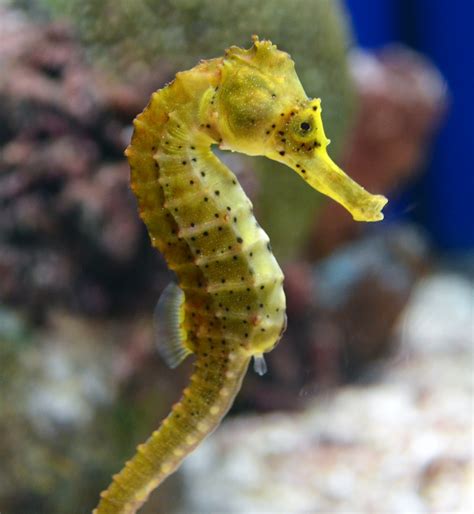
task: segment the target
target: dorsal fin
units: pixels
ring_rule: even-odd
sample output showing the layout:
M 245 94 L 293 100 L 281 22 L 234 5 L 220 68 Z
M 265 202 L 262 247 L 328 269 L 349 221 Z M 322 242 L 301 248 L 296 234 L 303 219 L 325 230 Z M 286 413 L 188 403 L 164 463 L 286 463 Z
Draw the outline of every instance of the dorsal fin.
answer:
M 182 325 L 184 320 L 184 292 L 174 283 L 170 283 L 162 293 L 157 303 L 154 313 L 154 319 L 156 342 L 159 353 L 170 368 L 175 368 L 184 360 L 186 356 L 192 353 L 190 349 L 186 347 L 186 332 Z

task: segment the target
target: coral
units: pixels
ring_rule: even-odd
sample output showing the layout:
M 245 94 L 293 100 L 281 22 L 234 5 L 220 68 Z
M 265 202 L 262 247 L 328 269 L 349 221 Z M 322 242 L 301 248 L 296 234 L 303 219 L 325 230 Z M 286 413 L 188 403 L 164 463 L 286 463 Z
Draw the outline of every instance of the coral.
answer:
M 38 320 L 46 308 L 57 305 L 93 314 L 109 312 L 146 300 L 146 296 L 137 294 L 156 266 L 155 257 L 148 248 L 146 235 L 136 215 L 136 208 L 128 184 L 128 168 L 122 155 L 129 136 L 127 128 L 133 116 L 146 101 L 150 88 L 128 88 L 111 83 L 85 63 L 82 52 L 69 31 L 63 24 L 42 25 L 31 23 L 15 12 L 0 10 L 0 100 L 2 107 L 0 116 L 0 301 L 27 307 Z

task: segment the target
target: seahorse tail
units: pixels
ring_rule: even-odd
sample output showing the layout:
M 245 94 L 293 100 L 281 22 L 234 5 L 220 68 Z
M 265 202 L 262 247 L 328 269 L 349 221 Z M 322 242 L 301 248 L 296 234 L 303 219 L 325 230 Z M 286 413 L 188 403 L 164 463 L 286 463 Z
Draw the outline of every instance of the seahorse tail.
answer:
M 144 503 L 152 491 L 166 478 L 177 469 L 185 457 L 194 450 L 196 446 L 219 425 L 220 421 L 229 409 L 240 387 L 249 363 L 250 357 L 242 353 L 232 352 L 224 352 L 213 356 L 206 353 L 198 354 L 194 372 L 191 377 L 190 385 L 185 389 L 181 398 L 173 407 L 171 412 L 161 425 L 144 444 L 139 445 L 135 456 L 127 462 L 122 471 L 114 476 L 109 488 L 101 493 L 101 499 L 93 514 L 134 514 Z

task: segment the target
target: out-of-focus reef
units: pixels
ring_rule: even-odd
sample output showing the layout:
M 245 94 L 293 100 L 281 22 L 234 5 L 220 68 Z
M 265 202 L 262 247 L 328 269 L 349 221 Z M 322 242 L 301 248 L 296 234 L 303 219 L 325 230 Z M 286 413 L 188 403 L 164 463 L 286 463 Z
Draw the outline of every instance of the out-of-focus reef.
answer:
M 227 421 L 183 466 L 183 503 L 178 510 L 181 514 L 192 512 L 225 512 L 231 514 L 243 514 L 249 512 L 405 512 L 424 514 L 435 512 L 471 512 L 473 504 L 472 487 L 474 476 L 472 439 L 473 357 L 472 306 L 474 302 L 474 288 L 471 282 L 456 275 L 436 274 L 428 277 L 419 284 L 398 325 L 401 349 L 385 367 L 383 377 L 371 383 L 348 386 L 318 398 L 300 415 L 277 414 Z
M 136 2 L 109 0 L 39 0 L 34 4 L 49 8 L 53 13 L 70 16 L 83 42 L 98 62 L 133 81 L 154 69 L 176 71 L 192 67 L 202 58 L 214 58 L 222 55 L 225 48 L 234 45 L 248 48 L 252 33 L 271 40 L 281 49 L 290 53 L 296 64 L 296 69 L 308 95 L 323 98 L 325 132 L 332 138 L 331 154 L 336 157 L 342 148 L 354 112 L 354 88 L 348 71 L 346 54 L 350 39 L 349 28 L 339 0 L 262 0 L 258 2 L 250 0 L 216 1 L 212 0 L 153 0 Z M 248 167 L 259 172 L 261 185 L 257 203 L 258 217 L 269 234 L 275 254 L 280 259 L 287 259 L 297 254 L 307 236 L 311 221 L 321 201 L 320 195 L 310 188 L 295 174 L 282 165 L 262 159 L 257 161 L 239 157 Z M 164 82 L 155 82 L 155 88 L 161 87 Z
M 60 24 L 40 25 L 28 21 L 16 12 L 0 10 L 0 103 L 0 219 L 0 301 L 29 309 L 34 318 L 40 319 L 46 309 L 58 304 L 65 308 L 93 314 L 114 312 L 139 306 L 151 289 L 144 286 L 156 279 L 160 285 L 158 270 L 165 268 L 149 247 L 148 239 L 136 212 L 136 206 L 128 185 L 129 171 L 122 153 L 130 137 L 129 127 L 133 117 L 145 104 L 150 88 L 138 85 L 135 89 L 112 82 L 86 64 L 81 50 L 71 34 L 71 30 Z

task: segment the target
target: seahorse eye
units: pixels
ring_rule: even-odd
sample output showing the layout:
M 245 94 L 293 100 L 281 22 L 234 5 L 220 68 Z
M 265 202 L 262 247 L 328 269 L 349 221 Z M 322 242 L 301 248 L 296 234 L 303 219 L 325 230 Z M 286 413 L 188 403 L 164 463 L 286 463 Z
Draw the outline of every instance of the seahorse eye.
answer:
M 295 141 L 300 142 L 305 142 L 310 140 L 315 137 L 317 131 L 315 122 L 313 114 L 311 111 L 303 111 L 292 121 L 291 128 L 291 132 L 293 137 Z

